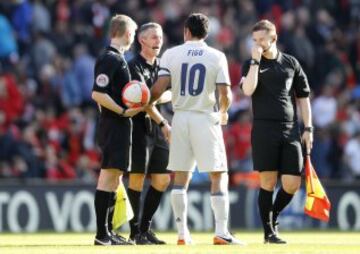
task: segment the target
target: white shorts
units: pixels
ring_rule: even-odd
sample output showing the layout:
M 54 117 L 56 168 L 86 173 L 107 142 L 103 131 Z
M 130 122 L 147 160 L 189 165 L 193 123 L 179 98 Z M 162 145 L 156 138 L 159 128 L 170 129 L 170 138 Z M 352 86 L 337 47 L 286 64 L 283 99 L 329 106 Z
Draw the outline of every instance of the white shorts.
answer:
M 168 169 L 174 171 L 193 171 L 196 163 L 200 172 L 223 172 L 228 170 L 226 154 L 222 131 L 219 121 L 219 113 L 206 113 L 190 111 L 176 111 L 173 118 L 172 123 L 169 162 Z

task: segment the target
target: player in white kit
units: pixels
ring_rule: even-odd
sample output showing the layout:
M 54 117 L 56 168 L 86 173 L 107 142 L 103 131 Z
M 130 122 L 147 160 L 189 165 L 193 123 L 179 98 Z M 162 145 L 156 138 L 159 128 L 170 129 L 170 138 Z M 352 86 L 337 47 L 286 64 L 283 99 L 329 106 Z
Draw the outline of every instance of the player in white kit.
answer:
M 216 225 L 215 230 L 214 244 L 233 244 L 244 245 L 241 241 L 232 236 L 228 230 L 228 222 L 229 212 L 227 160 L 221 126 L 227 123 L 228 117 L 227 111 L 231 103 L 232 97 L 228 72 L 228 66 L 225 54 L 209 46 L 203 41 L 207 37 L 209 21 L 205 14 L 195 13 L 189 16 L 185 22 L 184 31 L 185 44 L 166 50 L 160 61 L 160 68 L 157 81 L 151 89 L 151 103 L 157 100 L 170 84 L 171 86 L 174 115 L 172 124 L 170 143 L 170 153 L 168 169 L 175 172 L 174 186 L 171 192 L 171 202 L 178 230 L 178 244 L 180 245 L 192 243 L 187 224 L 187 191 L 196 162 L 199 172 L 210 172 L 211 186 L 211 206 L 214 213 Z M 170 133 L 166 134 L 169 138 Z

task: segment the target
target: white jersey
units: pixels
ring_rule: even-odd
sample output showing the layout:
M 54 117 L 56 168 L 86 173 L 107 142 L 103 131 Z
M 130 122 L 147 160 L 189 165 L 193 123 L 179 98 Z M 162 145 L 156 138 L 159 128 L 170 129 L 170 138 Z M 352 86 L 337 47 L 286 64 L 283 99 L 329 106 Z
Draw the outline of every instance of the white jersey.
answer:
M 183 44 L 172 48 L 165 51 L 160 61 L 160 68 L 158 76 L 171 76 L 172 103 L 174 111 L 179 110 L 191 111 L 208 112 L 218 111 L 217 99 L 215 94 L 217 84 L 223 84 L 230 85 L 230 81 L 228 71 L 228 64 L 224 53 L 209 46 L 203 41 L 188 41 Z

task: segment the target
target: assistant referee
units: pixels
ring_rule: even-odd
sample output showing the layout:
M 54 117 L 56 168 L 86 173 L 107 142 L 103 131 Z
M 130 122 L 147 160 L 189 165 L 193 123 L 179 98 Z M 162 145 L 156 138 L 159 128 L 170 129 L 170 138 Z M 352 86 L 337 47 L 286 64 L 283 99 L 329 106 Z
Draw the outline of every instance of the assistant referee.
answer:
M 310 90 L 307 78 L 299 63 L 293 56 L 280 52 L 276 45 L 277 37 L 275 25 L 267 20 L 261 20 L 253 26 L 252 33 L 254 44 L 252 51 L 252 59 L 245 63 L 243 69 L 244 77 L 240 85 L 245 95 L 252 97 L 253 116 L 252 145 L 254 168 L 260 172 L 260 188 L 258 200 L 259 210 L 264 229 L 264 239 L 266 243 L 283 244 L 287 242 L 279 238 L 277 227 L 279 214 L 290 202 L 293 196 L 300 186 L 301 182 L 301 173 L 303 168 L 302 141 L 306 146 L 306 152 L 310 154 L 313 138 L 313 131 L 309 96 Z M 305 128 L 301 139 L 296 112 L 296 102 L 299 104 L 303 121 Z M 273 192 L 280 174 L 282 186 L 280 187 L 273 204 Z

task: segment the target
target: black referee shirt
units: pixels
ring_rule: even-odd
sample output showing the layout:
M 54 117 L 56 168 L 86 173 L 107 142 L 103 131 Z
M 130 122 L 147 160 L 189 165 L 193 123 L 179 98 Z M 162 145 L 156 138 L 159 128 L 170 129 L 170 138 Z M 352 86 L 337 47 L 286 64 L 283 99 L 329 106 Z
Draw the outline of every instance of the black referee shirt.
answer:
M 153 65 L 147 62 L 146 59 L 139 54 L 136 54 L 134 58 L 129 61 L 129 66 L 132 80 L 138 80 L 145 83 L 150 89 L 155 82 L 157 78 L 157 74 L 159 69 L 159 62 L 157 58 L 155 62 Z M 144 119 L 146 113 L 142 112 L 140 112 L 131 119 L 136 120 Z
M 252 104 L 254 120 L 265 120 L 285 122 L 292 122 L 297 120 L 296 107 L 296 103 L 295 98 L 301 98 L 308 97 L 310 93 L 310 90 L 307 78 L 298 61 L 292 56 L 281 52 L 280 51 L 275 59 L 268 59 L 264 57 L 261 58 L 258 75 L 258 85 L 252 96 Z M 243 65 L 243 76 L 246 76 L 250 67 L 250 59 Z
M 109 95 L 117 104 L 124 108 L 126 108 L 122 101 L 122 90 L 125 85 L 130 81 L 130 74 L 129 70 L 128 65 L 124 57 L 118 50 L 114 48 L 109 46 L 104 51 L 97 59 L 95 66 L 95 81 L 93 87 L 93 91 L 105 93 Z M 104 107 L 101 107 L 101 116 L 110 117 L 119 117 L 119 115 L 112 111 Z

